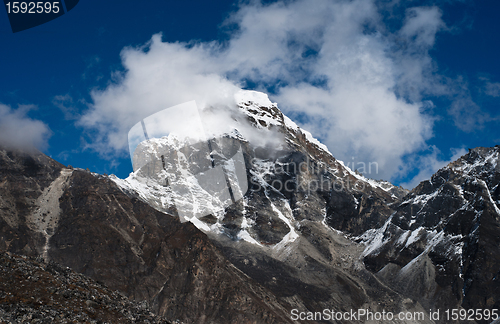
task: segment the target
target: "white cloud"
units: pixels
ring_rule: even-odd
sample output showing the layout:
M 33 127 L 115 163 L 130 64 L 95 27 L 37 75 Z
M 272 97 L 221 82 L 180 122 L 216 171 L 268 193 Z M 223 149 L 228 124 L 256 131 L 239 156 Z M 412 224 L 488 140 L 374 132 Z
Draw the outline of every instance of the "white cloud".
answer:
M 437 32 L 446 26 L 441 19 L 442 14 L 439 8 L 435 7 L 415 7 L 408 9 L 405 23 L 400 31 L 400 35 L 409 39 L 413 39 L 412 46 L 422 47 L 425 50 L 434 45 Z
M 62 114 L 63 113 L 66 120 L 75 120 L 79 118 L 78 111 L 76 107 L 75 108 L 75 103 L 72 97 L 68 94 L 64 95 L 57 95 L 53 98 L 52 103 L 61 110 Z
M 337 158 L 378 163 L 380 173 L 369 177 L 390 179 L 399 175 L 403 165 L 403 157 L 417 153 L 427 148 L 426 140 L 432 137 L 433 118 L 426 109 L 433 105 L 422 101 L 424 94 L 442 94 L 448 91 L 441 78 L 435 74 L 436 67 L 428 52 L 434 45 L 436 33 L 446 28 L 441 18 L 441 11 L 436 7 L 417 7 L 408 9 L 401 28 L 391 32 L 385 25 L 374 0 L 296 0 L 277 2 L 265 5 L 255 1 L 243 5 L 225 22 L 224 26 L 236 26 L 227 42 L 183 43 L 163 43 L 159 34 L 142 48 L 125 48 L 121 54 L 125 72 L 114 74 L 114 82 L 105 89 L 92 91 L 93 104 L 79 121 L 81 125 L 97 131 L 92 146 L 102 153 L 123 152 L 127 146 L 127 133 L 130 127 L 142 118 L 160 110 L 180 103 L 195 100 L 203 105 L 218 102 L 227 103 L 235 92 L 249 80 L 262 90 L 271 87 L 275 90 L 273 98 L 279 106 L 325 143 Z
M 0 103 L 0 145 L 8 148 L 12 148 L 28 150 L 33 148 L 44 149 L 47 147 L 47 142 L 51 134 L 49 127 L 44 123 L 40 121 L 32 119 L 26 115 L 31 110 L 36 107 L 32 105 L 19 105 L 17 109 L 13 109 L 9 106 Z
M 127 146 L 127 133 L 133 125 L 142 119 L 156 112 L 181 103 L 194 100 L 202 106 L 217 102 L 223 104 L 232 99 L 234 94 L 240 88 L 215 71 L 213 65 L 216 61 L 210 52 L 217 51 L 212 44 L 197 44 L 163 43 L 158 33 L 144 48 L 125 48 L 121 53 L 123 65 L 127 71 L 122 75 L 115 75 L 116 82 L 112 84 L 103 90 L 96 90 L 91 93 L 93 104 L 79 121 L 80 125 L 96 129 L 98 133 L 91 146 L 102 153 L 117 152 L 123 151 Z
M 440 75 L 435 73 L 437 69 L 436 65 L 429 54 L 435 43 L 436 34 L 443 30 L 449 30 L 441 18 L 442 14 L 439 8 L 435 7 L 414 7 L 406 10 L 406 16 L 403 24 L 400 30 L 392 35 L 391 44 L 394 48 L 393 52 L 389 54 L 394 62 L 394 74 L 396 77 L 395 91 L 402 97 L 412 102 L 417 102 L 421 101 L 423 96 L 428 94 L 437 95 L 450 95 L 453 91 L 448 83 L 452 82 Z

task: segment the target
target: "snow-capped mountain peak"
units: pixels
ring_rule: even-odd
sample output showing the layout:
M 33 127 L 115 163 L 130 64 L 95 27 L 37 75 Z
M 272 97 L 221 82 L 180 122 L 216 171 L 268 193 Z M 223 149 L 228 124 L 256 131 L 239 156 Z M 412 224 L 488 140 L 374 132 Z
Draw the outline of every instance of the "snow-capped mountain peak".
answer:
M 329 207 L 324 195 L 332 191 L 343 194 L 343 198 L 356 203 L 351 213 L 368 213 L 374 206 L 363 209 L 363 197 L 375 195 L 390 201 L 397 199 L 393 192 L 394 186 L 368 179 L 354 172 L 333 157 L 326 147 L 282 113 L 276 103 L 272 103 L 265 93 L 242 90 L 236 93 L 234 107 L 220 106 L 204 107 L 199 113 L 208 142 L 194 143 L 184 142 L 173 134 L 158 138 L 152 138 L 139 144 L 134 155 L 134 159 L 142 159 L 141 166 L 126 179 L 113 178 L 115 182 L 128 191 L 136 192 L 141 198 L 159 210 L 172 213 L 176 211 L 182 219 L 189 220 L 204 232 L 227 236 L 233 240 L 242 240 L 262 246 L 282 246 L 297 239 L 301 220 L 306 219 L 323 222 L 328 218 L 330 225 L 344 231 L 350 226 L 327 215 L 336 211 L 336 206 Z M 359 227 L 360 232 L 371 222 L 379 222 L 378 217 L 388 217 L 387 212 L 382 213 Z M 321 203 L 316 207 L 304 202 L 302 197 L 313 197 Z M 214 176 L 205 185 L 199 176 L 212 172 Z M 236 163 L 234 157 L 239 153 Z M 234 195 L 240 189 L 240 195 Z

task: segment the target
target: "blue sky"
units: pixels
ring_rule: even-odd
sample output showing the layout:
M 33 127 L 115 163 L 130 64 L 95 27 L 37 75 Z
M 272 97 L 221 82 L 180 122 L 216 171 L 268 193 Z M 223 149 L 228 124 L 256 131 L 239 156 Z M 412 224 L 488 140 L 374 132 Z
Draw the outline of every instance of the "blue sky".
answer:
M 18 146 L 34 145 L 63 164 L 126 177 L 132 169 L 126 146 L 126 130 L 142 117 L 167 106 L 203 97 L 207 103 L 218 98 L 204 98 L 203 94 L 234 91 L 237 87 L 267 92 L 283 111 L 327 145 L 335 157 L 353 163 L 377 161 L 380 172 L 366 176 L 386 179 L 410 188 L 471 147 L 499 145 L 500 66 L 498 59 L 500 48 L 500 3 L 496 1 L 385 1 L 365 0 L 343 1 L 301 0 L 280 2 L 186 1 L 104 1 L 82 0 L 72 11 L 46 24 L 13 34 L 5 11 L 0 12 L 0 140 Z

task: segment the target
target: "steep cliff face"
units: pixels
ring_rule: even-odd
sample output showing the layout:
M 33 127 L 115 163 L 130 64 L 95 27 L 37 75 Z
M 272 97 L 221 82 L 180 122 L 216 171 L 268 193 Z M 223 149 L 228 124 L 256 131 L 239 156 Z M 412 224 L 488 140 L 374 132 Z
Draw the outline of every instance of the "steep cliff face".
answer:
M 325 222 L 333 228 L 355 234 L 360 234 L 369 229 L 381 226 L 394 210 L 389 206 L 408 192 L 402 188 L 396 187 L 389 183 L 371 180 L 345 166 L 343 162 L 336 160 L 324 145 L 312 137 L 310 133 L 300 128 L 280 111 L 276 104 L 270 102 L 265 94 L 252 91 L 240 91 L 235 97 L 237 104 L 233 107 L 209 107 L 204 110 L 202 117 L 209 119 L 216 115 L 229 116 L 223 126 L 207 126 L 209 146 L 205 143 L 186 145 L 178 138 L 172 135 L 161 138 L 154 138 L 140 144 L 134 155 L 134 160 L 142 160 L 141 167 L 124 180 L 114 179 L 121 187 L 138 193 L 142 199 L 161 211 L 175 213 L 177 208 L 198 210 L 203 206 L 212 206 L 204 217 L 193 217 L 189 220 L 204 232 L 223 233 L 234 239 L 242 239 L 251 243 L 270 245 L 292 241 L 296 234 L 296 223 L 304 220 Z M 210 171 L 221 165 L 234 191 L 233 179 L 238 179 L 238 172 L 229 165 L 239 148 L 242 152 L 248 190 L 242 199 L 238 200 L 228 211 L 219 194 L 214 200 L 214 195 L 207 194 L 197 181 L 192 180 L 196 174 Z M 186 201 L 186 193 L 196 197 L 195 201 Z M 173 185 L 184 190 L 171 190 Z M 203 146 L 208 148 L 205 153 Z
M 36 206 L 46 206 L 46 198 L 41 198 L 43 192 L 48 193 L 51 185 L 60 175 L 63 165 L 49 158 L 40 152 L 22 153 L 4 150 L 0 148 L 0 249 L 21 252 L 25 255 L 33 256 L 43 253 L 43 247 L 46 241 L 44 233 L 36 229 L 33 221 L 43 218 L 47 218 L 46 225 L 51 217 L 48 211 L 44 211 L 44 215 L 32 217 L 36 212 L 32 213 Z M 28 232 L 33 233 L 28 236 Z
M 40 256 L 88 276 L 138 301 L 147 300 L 156 313 L 169 319 L 190 322 L 218 323 L 253 322 L 266 323 L 289 322 L 286 311 L 269 291 L 253 281 L 227 261 L 206 236 L 190 223 L 182 223 L 170 215 L 159 212 L 131 195 L 127 195 L 109 179 L 86 171 L 67 169 L 41 154 L 33 155 L 2 150 L 2 192 L 1 199 L 2 211 L 1 228 L 2 250 L 32 256 Z
M 409 295 L 429 307 L 435 307 L 437 301 L 442 307 L 453 308 L 461 306 L 467 309 L 494 309 L 500 306 L 498 274 L 500 267 L 500 195 L 498 185 L 500 181 L 500 167 L 498 163 L 500 148 L 477 148 L 440 170 L 429 180 L 423 182 L 418 186 L 396 207 L 396 211 L 382 228 L 371 230 L 359 237 L 368 244 L 364 252 L 364 262 L 369 269 L 385 280 L 398 291 Z

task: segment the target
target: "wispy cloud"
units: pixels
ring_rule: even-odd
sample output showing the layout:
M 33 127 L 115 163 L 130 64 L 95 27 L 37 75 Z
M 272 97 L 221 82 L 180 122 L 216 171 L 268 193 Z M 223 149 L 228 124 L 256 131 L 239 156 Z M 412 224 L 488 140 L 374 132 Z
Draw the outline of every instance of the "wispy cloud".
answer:
M 482 109 L 479 104 L 474 101 L 468 81 L 460 76 L 451 82 L 451 87 L 454 88 L 454 93 L 449 96 L 451 101 L 450 105 L 447 110 L 448 114 L 457 128 L 463 132 L 470 133 L 483 129 L 486 123 L 495 119 L 496 118 L 490 116 L 490 114 Z M 489 83 L 488 79 L 484 77 L 477 78 L 485 83 L 485 88 L 486 90 Z
M 19 105 L 17 109 L 13 109 L 9 106 L 0 103 L 0 145 L 9 148 L 21 149 L 26 150 L 37 148 L 42 150 L 46 148 L 48 144 L 48 140 L 51 134 L 49 127 L 44 123 L 38 120 L 34 120 L 26 115 L 31 110 L 37 108 L 33 105 Z
M 489 96 L 496 97 L 500 97 L 500 83 L 498 82 L 486 82 L 484 92 Z
M 195 100 L 203 105 L 231 100 L 235 91 L 250 84 L 258 89 L 272 92 L 271 98 L 285 111 L 326 144 L 337 158 L 348 160 L 354 156 L 357 161 L 378 162 L 380 173 L 369 177 L 392 179 L 402 174 L 403 158 L 429 148 L 426 141 L 433 136 L 433 104 L 423 99 L 430 95 L 449 95 L 453 92 L 444 77 L 436 73 L 436 65 L 429 53 L 436 41 L 436 34 L 449 28 L 443 23 L 441 10 L 434 6 L 408 8 L 401 20 L 400 28 L 386 26 L 376 1 L 372 0 L 293 0 L 263 4 L 258 1 L 243 4 L 221 25 L 229 32 L 227 41 L 176 43 L 162 42 L 161 35 L 154 35 L 147 44 L 139 48 L 126 48 L 120 53 L 125 71 L 115 73 L 111 84 L 107 88 L 91 92 L 93 103 L 78 123 L 96 132 L 91 146 L 102 153 L 123 152 L 127 146 L 127 130 L 139 120 L 157 111 L 186 101 Z M 451 114 L 460 114 L 465 110 L 458 106 L 451 110 Z M 395 2 L 392 7 L 402 5 Z
M 52 99 L 52 103 L 58 108 L 59 108 L 64 115 L 65 119 L 68 120 L 75 120 L 80 118 L 79 112 L 75 102 L 74 103 L 73 97 L 68 94 L 64 95 L 57 95 Z
M 454 100 L 448 110 L 448 112 L 452 117 L 455 124 L 459 129 L 465 132 L 472 132 L 479 129 L 483 128 L 485 123 L 491 119 L 488 113 L 482 111 L 480 107 L 474 102 L 470 96 L 460 96 Z

